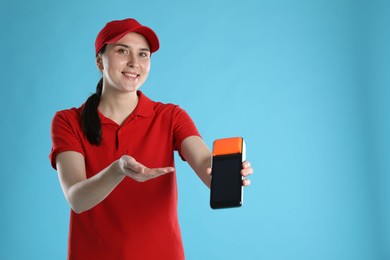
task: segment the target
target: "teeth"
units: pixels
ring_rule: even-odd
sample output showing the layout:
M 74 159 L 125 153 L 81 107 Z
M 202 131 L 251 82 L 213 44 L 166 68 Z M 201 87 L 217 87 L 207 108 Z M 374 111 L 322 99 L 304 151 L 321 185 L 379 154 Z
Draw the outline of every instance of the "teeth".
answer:
M 125 76 L 130 77 L 136 78 L 138 75 L 134 73 L 123 73 Z

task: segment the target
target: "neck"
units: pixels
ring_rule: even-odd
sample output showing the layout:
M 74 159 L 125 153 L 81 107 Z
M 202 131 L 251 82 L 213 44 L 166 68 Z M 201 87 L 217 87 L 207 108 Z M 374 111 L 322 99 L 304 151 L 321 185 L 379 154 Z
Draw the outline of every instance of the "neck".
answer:
M 115 122 L 120 126 L 126 119 L 135 109 L 138 103 L 138 96 L 136 91 L 125 93 L 106 93 L 108 92 L 103 90 L 100 101 L 98 109 L 105 117 L 109 118 Z

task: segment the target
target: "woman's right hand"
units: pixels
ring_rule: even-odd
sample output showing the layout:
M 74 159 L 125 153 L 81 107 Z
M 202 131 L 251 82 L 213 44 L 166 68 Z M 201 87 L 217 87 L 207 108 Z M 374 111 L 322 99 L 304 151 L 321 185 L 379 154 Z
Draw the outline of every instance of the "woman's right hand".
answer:
M 80 153 L 72 151 L 66 151 L 57 155 L 56 164 L 60 183 L 66 198 L 74 212 L 81 213 L 92 208 L 105 199 L 120 182 L 127 176 L 128 176 L 139 182 L 143 182 L 160 176 L 167 173 L 174 171 L 173 167 L 158 168 L 152 169 L 144 166 L 131 157 L 126 155 L 122 157 L 91 177 L 87 178 L 85 167 L 85 161 L 84 156 Z
M 138 162 L 132 157 L 127 155 L 123 155 L 117 162 L 118 162 L 119 171 L 123 174 L 132 178 L 133 179 L 138 182 L 144 182 L 148 180 L 156 178 L 160 176 L 174 171 L 175 169 L 172 167 L 153 168 L 149 168 Z

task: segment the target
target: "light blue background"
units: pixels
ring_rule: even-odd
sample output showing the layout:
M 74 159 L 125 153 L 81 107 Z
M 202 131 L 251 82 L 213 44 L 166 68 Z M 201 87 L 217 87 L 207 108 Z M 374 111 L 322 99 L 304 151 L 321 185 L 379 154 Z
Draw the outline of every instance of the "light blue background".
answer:
M 0 5 L 1 47 L 1 103 L 0 195 L 1 209 L 0 259 L 66 259 L 69 207 L 64 198 L 54 170 L 50 167 L 48 156 L 51 147 L 50 124 L 55 111 L 79 105 L 93 92 L 100 75 L 94 64 L 94 41 L 97 33 L 109 20 L 133 17 L 156 30 L 161 42 L 161 49 L 152 58 L 152 68 L 148 81 L 141 89 L 152 99 L 179 104 L 191 114 L 209 147 L 216 138 L 240 135 L 246 139 L 248 157 L 255 169 L 251 187 L 245 189 L 245 206 L 239 209 L 213 211 L 208 207 L 209 192 L 185 163 L 177 161 L 179 188 L 179 213 L 187 259 L 195 259 L 339 260 L 390 260 L 390 137 L 390 89 L 390 34 L 390 1 L 317 0 L 309 1 L 267 0 L 247 1 L 205 0 L 183 1 L 104 1 L 2 0 Z

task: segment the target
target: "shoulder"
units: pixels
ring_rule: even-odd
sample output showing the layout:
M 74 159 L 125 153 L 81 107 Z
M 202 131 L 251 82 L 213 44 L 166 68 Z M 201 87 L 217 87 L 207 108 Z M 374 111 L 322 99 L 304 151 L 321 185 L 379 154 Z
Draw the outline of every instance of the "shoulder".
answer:
M 57 111 L 54 116 L 55 117 L 62 117 L 75 118 L 80 117 L 80 114 L 82 110 L 82 106 L 78 108 L 73 107 L 73 108 L 66 109 Z
M 179 105 L 171 103 L 169 103 L 155 102 L 154 106 L 154 110 L 157 111 L 170 111 L 172 112 L 176 111 L 180 111 L 184 110 Z
M 154 108 L 155 114 L 155 116 L 164 118 L 164 119 L 168 120 L 168 119 L 172 122 L 179 122 L 191 120 L 191 119 L 187 111 L 180 106 L 176 104 L 170 103 L 155 102 Z
M 83 106 L 82 106 L 78 108 L 72 107 L 74 108 L 72 108 L 61 110 L 56 112 L 53 118 L 52 123 L 53 126 L 60 124 L 74 125 L 75 126 L 79 125 L 80 120 L 80 116 L 82 109 Z
M 182 112 L 180 111 L 184 111 L 179 105 L 171 103 L 165 103 L 157 101 L 155 101 L 149 98 L 141 92 L 138 93 L 140 100 L 138 113 L 140 114 L 147 115 L 155 115 L 153 116 L 165 114 L 168 115 L 172 115 Z

